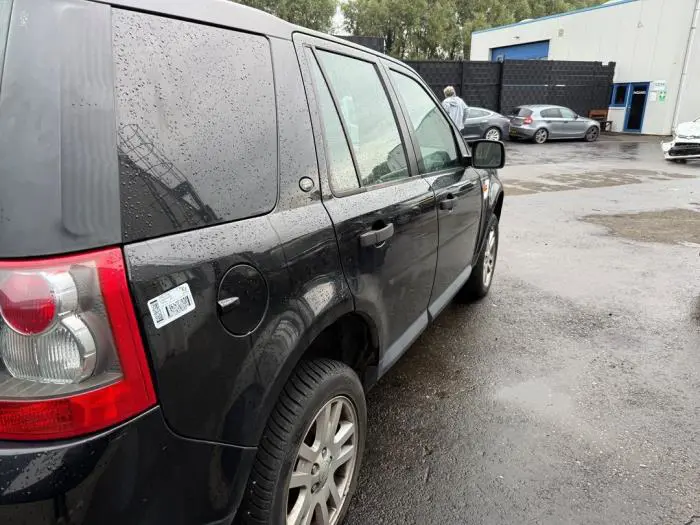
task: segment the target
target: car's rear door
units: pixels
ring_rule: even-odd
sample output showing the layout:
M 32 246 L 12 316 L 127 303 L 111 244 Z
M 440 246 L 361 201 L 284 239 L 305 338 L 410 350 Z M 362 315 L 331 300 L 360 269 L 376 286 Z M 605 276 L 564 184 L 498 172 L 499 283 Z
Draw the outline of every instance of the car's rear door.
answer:
M 413 72 L 388 60 L 385 64 L 409 126 L 412 144 L 417 157 L 419 170 L 424 179 L 429 182 L 434 191 L 438 206 L 439 239 L 437 271 L 430 299 L 429 313 L 433 317 L 439 313 L 469 277 L 478 235 L 482 206 L 481 178 L 473 168 L 465 168 L 463 158 L 467 154 L 465 144 L 443 111 L 432 93 Z
M 438 228 L 435 197 L 429 184 L 418 175 L 416 160 L 406 143 L 407 130 L 404 123 L 396 115 L 392 97 L 386 87 L 387 80 L 374 55 L 329 41 L 297 33 L 295 40 L 307 86 L 307 91 L 317 140 L 322 180 L 323 201 L 335 227 L 344 271 L 358 311 L 374 320 L 378 330 L 381 349 L 379 368 L 380 375 L 394 362 L 428 324 L 427 308 L 436 268 Z
M 567 123 L 563 118 L 560 109 L 554 107 L 552 108 L 545 108 L 540 111 L 541 121 L 543 121 L 549 132 L 549 138 L 564 138 L 568 136 L 568 130 Z

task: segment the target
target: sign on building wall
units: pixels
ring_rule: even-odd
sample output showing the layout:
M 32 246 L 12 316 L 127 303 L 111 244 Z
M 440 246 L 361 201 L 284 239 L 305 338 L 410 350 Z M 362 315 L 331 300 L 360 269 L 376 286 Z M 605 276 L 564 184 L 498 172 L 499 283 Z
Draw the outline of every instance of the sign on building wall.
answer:
M 665 102 L 667 93 L 667 82 L 664 80 L 659 80 L 651 82 L 650 87 L 650 101 L 653 102 L 657 101 L 660 102 Z

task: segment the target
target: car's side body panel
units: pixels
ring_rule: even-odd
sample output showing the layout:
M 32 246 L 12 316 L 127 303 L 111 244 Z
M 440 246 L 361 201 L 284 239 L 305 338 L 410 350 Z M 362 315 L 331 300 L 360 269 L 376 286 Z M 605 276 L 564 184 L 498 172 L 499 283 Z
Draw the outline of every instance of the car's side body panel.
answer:
M 74 39 L 54 39 L 62 61 L 100 54 L 100 76 L 91 93 L 97 93 L 81 111 L 93 111 L 89 126 L 78 127 L 85 145 L 100 144 L 100 148 L 83 152 L 97 170 L 86 195 L 61 195 L 65 207 L 77 196 L 89 202 L 73 225 L 92 228 L 84 238 L 31 246 L 32 239 L 22 239 L 11 248 L 0 241 L 0 257 L 43 256 L 109 245 L 122 245 L 131 293 L 149 363 L 159 406 L 117 427 L 80 439 L 42 444 L 0 442 L 0 523 L 179 525 L 232 523 L 242 498 L 261 435 L 280 392 L 300 360 L 324 330 L 350 315 L 360 318 L 371 336 L 372 360 L 364 378 L 367 387 L 390 368 L 460 288 L 477 259 L 488 218 L 503 197 L 497 174 L 464 167 L 423 177 L 417 171 L 418 162 L 407 123 L 386 73 L 392 64 L 425 85 L 414 72 L 391 59 L 331 37 L 309 32 L 295 44 L 291 39 L 298 28 L 258 11 L 221 1 L 99 0 L 15 0 L 15 6 L 43 8 L 53 15 L 64 14 L 55 28 L 44 19 L 37 28 L 58 36 L 75 29 Z M 273 160 L 256 171 L 244 156 L 231 162 L 234 177 L 260 177 L 260 195 L 228 183 L 200 193 L 193 181 L 209 158 L 188 164 L 192 177 L 170 185 L 154 183 L 149 176 L 169 177 L 179 149 L 208 137 L 203 125 L 186 128 L 162 164 L 150 162 L 158 133 L 150 133 L 127 154 L 118 150 L 122 93 L 150 93 L 151 85 L 119 90 L 114 83 L 133 63 L 128 56 L 106 58 L 118 35 L 109 24 L 122 22 L 121 34 L 133 30 L 128 20 L 142 16 L 202 26 L 209 32 L 228 31 L 259 37 L 256 49 L 241 45 L 242 51 L 261 53 L 264 78 L 272 78 L 256 93 L 272 93 L 271 112 L 260 126 L 266 136 L 250 143 L 251 131 L 234 118 L 222 146 L 241 147 L 250 155 Z M 328 48 L 375 63 L 403 139 L 410 177 L 349 195 L 334 195 L 330 187 L 325 146 L 313 89 L 303 57 L 305 44 Z M 51 141 L 57 140 L 62 117 L 73 115 L 55 85 L 76 87 L 64 76 L 74 70 L 52 62 L 32 89 L 42 92 L 39 119 L 52 114 Z M 163 325 L 152 305 L 166 291 L 187 285 L 195 308 Z M 164 105 L 152 119 L 154 132 L 177 127 L 174 108 L 183 101 L 153 99 L 148 103 Z M 361 246 L 358 237 L 381 222 L 394 225 L 394 237 L 373 246 Z M 17 35 L 10 33 L 4 83 L 18 71 Z M 460 213 L 439 215 L 437 201 L 453 191 L 463 201 Z M 216 202 L 223 206 L 241 202 L 242 216 L 216 212 Z M 50 162 L 71 157 L 52 141 Z M 17 97 L 27 78 L 18 76 L 7 96 Z M 85 35 L 97 38 L 91 50 L 75 45 Z M 223 99 L 202 102 L 202 112 L 230 102 Z M 154 77 L 140 73 L 130 80 L 152 82 Z M 466 159 L 469 147 L 459 140 L 460 151 Z M 207 86 L 185 83 L 193 93 Z M 54 52 L 38 47 L 36 57 Z M 194 29 L 187 37 L 197 43 Z M 218 73 L 215 65 L 204 73 Z

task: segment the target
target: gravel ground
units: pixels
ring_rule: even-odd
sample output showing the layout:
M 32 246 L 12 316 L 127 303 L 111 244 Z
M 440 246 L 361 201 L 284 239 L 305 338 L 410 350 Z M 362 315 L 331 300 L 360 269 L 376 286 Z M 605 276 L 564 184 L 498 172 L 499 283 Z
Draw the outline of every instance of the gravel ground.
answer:
M 501 173 L 506 190 L 497 270 L 490 296 L 478 304 L 449 307 L 369 394 L 369 438 L 360 483 L 346 525 L 404 524 L 677 524 L 700 523 L 700 204 L 700 164 L 676 165 L 663 161 L 658 143 L 611 140 L 596 143 L 508 144 L 509 164 Z

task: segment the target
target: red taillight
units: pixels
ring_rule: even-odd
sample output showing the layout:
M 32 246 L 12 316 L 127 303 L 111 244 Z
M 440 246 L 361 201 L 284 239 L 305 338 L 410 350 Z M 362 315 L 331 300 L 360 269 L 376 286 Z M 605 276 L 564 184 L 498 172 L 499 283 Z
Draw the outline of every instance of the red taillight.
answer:
M 98 431 L 122 422 L 155 404 L 155 395 L 127 284 L 123 260 L 120 249 L 108 249 L 103 251 L 39 261 L 0 262 L 0 439 L 27 440 L 61 439 Z
M 6 323 L 13 329 L 23 335 L 33 335 L 41 333 L 50 327 L 56 315 L 57 306 L 48 280 L 42 274 L 29 274 L 15 273 L 0 283 L 0 314 Z
M 526 118 L 525 116 L 523 123 L 527 125 L 532 124 L 533 122 L 532 116 L 527 116 Z

